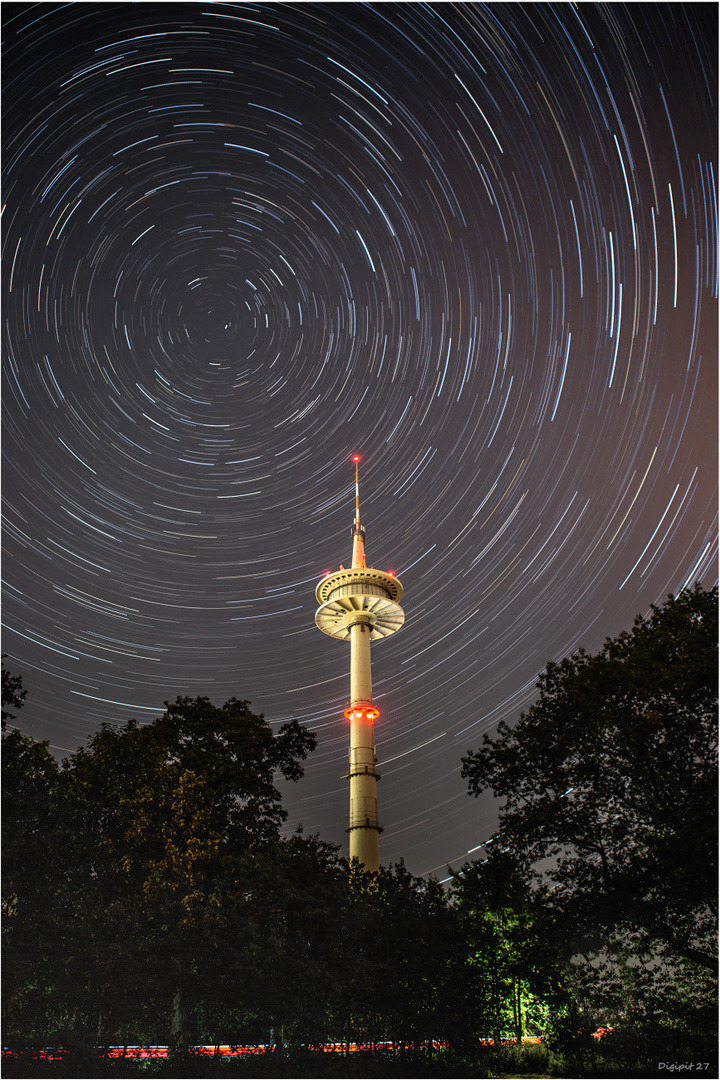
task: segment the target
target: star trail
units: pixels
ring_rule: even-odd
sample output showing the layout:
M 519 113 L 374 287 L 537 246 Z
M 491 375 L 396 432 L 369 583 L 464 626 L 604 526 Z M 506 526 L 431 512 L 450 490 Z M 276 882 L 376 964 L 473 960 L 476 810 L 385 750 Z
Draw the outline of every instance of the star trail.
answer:
M 105 722 L 150 721 L 179 694 L 248 698 L 274 725 L 296 716 L 319 734 L 302 783 L 283 787 L 289 823 L 345 846 L 348 652 L 316 631 L 314 589 L 322 574 L 349 562 L 356 451 L 361 455 L 361 498 L 369 564 L 398 574 L 405 589 L 406 628 L 373 653 L 382 860 L 441 877 L 491 834 L 497 817 L 494 800 L 470 800 L 460 774 L 460 755 L 533 701 L 539 671 L 581 645 L 592 651 L 684 585 L 716 582 L 717 218 L 717 13 L 714 5 L 380 3 L 68 4 L 4 5 L 4 653 L 30 693 L 17 722 L 65 756 Z

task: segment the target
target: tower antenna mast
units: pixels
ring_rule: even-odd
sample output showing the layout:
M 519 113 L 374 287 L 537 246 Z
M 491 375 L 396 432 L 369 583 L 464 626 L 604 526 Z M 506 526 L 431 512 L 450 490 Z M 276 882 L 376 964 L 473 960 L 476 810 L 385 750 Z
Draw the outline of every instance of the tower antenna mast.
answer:
M 350 723 L 349 771 L 347 775 L 350 785 L 350 811 L 346 824 L 349 840 L 350 859 L 357 858 L 367 871 L 379 870 L 379 833 L 383 830 L 378 820 L 376 754 L 373 723 L 380 713 L 372 701 L 371 642 L 385 638 L 403 627 L 405 615 L 400 603 L 403 592 L 402 585 L 393 574 L 367 567 L 365 557 L 365 533 L 359 510 L 359 456 L 355 455 L 355 514 L 352 527 L 352 567 L 327 574 L 318 584 L 315 592 L 319 606 L 314 619 L 318 628 L 330 636 L 351 643 L 350 702 L 344 714 Z

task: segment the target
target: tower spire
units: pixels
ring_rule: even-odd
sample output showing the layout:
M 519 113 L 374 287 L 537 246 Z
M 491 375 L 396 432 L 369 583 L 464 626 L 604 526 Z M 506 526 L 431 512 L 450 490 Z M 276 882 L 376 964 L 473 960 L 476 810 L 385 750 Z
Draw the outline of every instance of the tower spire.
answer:
M 355 464 L 355 491 L 356 495 L 355 510 L 355 521 L 360 522 L 359 503 L 359 458 L 356 454 L 354 458 Z
M 359 456 L 355 455 L 353 459 L 355 463 L 355 515 L 352 530 L 352 538 L 353 542 L 352 553 L 352 568 L 366 568 L 364 545 L 365 539 L 365 532 L 361 522 L 359 506 L 359 475 L 358 470 Z
M 316 588 L 316 596 L 319 606 L 315 616 L 316 626 L 326 634 L 340 640 L 349 641 L 351 647 L 350 702 L 344 714 L 350 723 L 349 771 L 347 777 L 350 783 L 350 811 L 346 827 L 350 839 L 349 850 L 350 858 L 357 858 L 367 871 L 379 870 L 379 834 L 382 830 L 377 813 L 377 780 L 374 723 L 379 713 L 372 700 L 372 687 L 370 645 L 400 629 L 404 622 L 404 613 L 399 603 L 403 593 L 402 584 L 392 575 L 366 566 L 364 546 L 365 533 L 360 516 L 358 464 L 359 458 L 356 454 L 353 459 L 356 468 L 355 515 L 352 528 L 353 550 L 351 567 L 326 575 Z

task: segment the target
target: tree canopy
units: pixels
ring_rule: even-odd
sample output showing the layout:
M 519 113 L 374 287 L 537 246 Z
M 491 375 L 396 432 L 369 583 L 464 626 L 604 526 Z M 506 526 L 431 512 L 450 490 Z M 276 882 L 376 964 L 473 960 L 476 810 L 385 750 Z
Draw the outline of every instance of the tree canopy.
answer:
M 54 1042 L 87 1054 L 107 1043 L 168 1043 L 176 1060 L 196 1041 L 300 1043 L 311 1041 L 420 1039 L 453 1033 L 463 1027 L 465 950 L 448 899 L 439 884 L 414 877 L 401 865 L 370 874 L 340 857 L 334 846 L 302 833 L 284 838 L 281 827 L 286 815 L 275 778 L 298 779 L 316 737 L 293 721 L 276 733 L 245 702 L 232 699 L 217 709 L 207 698 L 180 698 L 150 724 L 105 725 L 59 767 L 43 745 L 12 732 L 3 761 L 7 828 L 16 830 L 18 867 L 3 881 L 13 891 L 5 938 L 5 1038 L 33 1043 Z M 25 791 L 40 824 L 30 827 L 16 791 Z M 32 832 L 35 845 L 30 863 L 21 858 Z
M 6 961 L 17 980 L 17 1005 L 52 1012 L 62 1037 L 75 1039 L 86 1029 L 88 1039 L 138 1020 L 138 1000 L 159 1015 L 171 1015 L 170 1037 L 180 1051 L 190 1041 L 189 1019 L 200 998 L 213 996 L 231 958 L 237 965 L 257 950 L 257 865 L 280 839 L 280 826 L 286 816 L 275 780 L 277 774 L 296 781 L 302 774 L 302 762 L 315 745 L 315 737 L 295 721 L 283 725 L 276 736 L 263 717 L 250 711 L 248 702 L 231 699 L 218 709 L 206 698 L 178 698 L 158 720 L 143 726 L 134 721 L 120 727 L 105 725 L 58 770 L 46 747 L 13 732 L 4 739 L 4 820 L 15 832 L 10 845 L 13 858 L 4 886 L 12 891 L 13 909 L 5 944 Z M 26 816 L 25 803 L 34 804 L 35 818 Z M 30 865 L 22 854 L 26 849 L 33 855 Z M 42 814 L 42 828 L 33 823 Z
M 5 667 L 4 662 L 7 654 L 3 654 L 2 677 L 2 729 L 5 730 L 7 720 L 16 718 L 14 714 L 5 709 L 6 705 L 19 709 L 23 706 L 27 691 L 23 689 L 22 677 L 12 673 Z
M 607 640 L 595 656 L 581 650 L 558 663 L 550 662 L 538 682 L 539 700 L 511 727 L 501 722 L 496 739 L 485 735 L 482 746 L 464 756 L 462 772 L 474 796 L 489 788 L 504 800 L 499 829 L 503 847 L 526 866 L 541 864 L 545 900 L 560 924 L 573 927 L 573 946 L 603 948 L 620 928 L 637 935 L 637 946 L 650 950 L 660 942 L 675 959 L 714 969 L 716 955 L 712 939 L 717 897 L 717 589 L 707 592 L 697 585 L 637 618 L 632 629 Z

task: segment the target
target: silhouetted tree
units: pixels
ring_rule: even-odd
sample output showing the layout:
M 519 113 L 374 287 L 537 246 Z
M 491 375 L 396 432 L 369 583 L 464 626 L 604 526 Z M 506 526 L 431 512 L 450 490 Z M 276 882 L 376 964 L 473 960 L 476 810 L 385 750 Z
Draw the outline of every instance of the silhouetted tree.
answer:
M 336 1039 L 334 1007 L 344 971 L 337 952 L 347 911 L 348 862 L 339 856 L 337 846 L 321 841 L 318 837 L 295 834 L 291 838 L 266 847 L 258 861 L 253 877 L 254 909 L 251 916 L 257 929 L 257 949 L 250 992 L 244 996 L 247 1012 L 259 1019 L 264 1036 L 260 1041 L 268 1042 L 271 1030 L 275 1042 L 293 1047 Z M 235 975 L 231 966 L 227 971 L 231 980 Z
M 22 677 L 13 674 L 5 668 L 4 661 L 7 655 L 3 653 L 2 678 L 2 729 L 5 730 L 7 720 L 15 718 L 15 714 L 8 712 L 5 707 L 10 706 L 17 708 L 23 707 L 27 691 L 22 689 Z
M 2 738 L 2 904 L 3 926 L 3 1013 L 5 1017 L 21 1018 L 24 1025 L 32 1024 L 36 1003 L 45 991 L 43 953 L 39 942 L 51 931 L 46 902 L 53 893 L 54 883 L 51 867 L 56 831 L 53 796 L 58 774 L 57 762 L 50 752 L 48 742 L 38 742 L 5 723 L 15 715 L 5 710 L 5 705 L 22 708 L 27 691 L 22 689 L 22 677 L 12 675 L 3 665 L 2 676 L 3 731 Z
M 207 698 L 179 698 L 159 719 L 147 725 L 103 726 L 83 749 L 64 762 L 52 798 L 57 826 L 49 859 L 54 877 L 52 888 L 24 913 L 29 926 L 52 929 L 52 934 L 38 933 L 36 951 L 42 951 L 46 982 L 44 1003 L 54 1010 L 57 1038 L 94 1044 L 148 1027 L 169 1039 L 173 1056 L 181 1056 L 192 1039 L 196 1008 L 206 994 L 213 1000 L 222 963 L 252 968 L 252 955 L 261 959 L 260 926 L 252 914 L 263 903 L 257 894 L 255 870 L 267 847 L 278 842 L 280 825 L 286 816 L 275 781 L 276 772 L 292 780 L 302 776 L 302 761 L 315 744 L 314 736 L 294 721 L 282 726 L 276 737 L 261 715 L 252 714 L 246 702 L 232 699 L 217 709 Z
M 465 993 L 466 954 L 463 948 L 456 916 L 442 887 L 435 881 L 413 876 L 402 863 L 368 874 L 353 863 L 350 870 L 345 906 L 338 944 L 340 970 L 335 1007 L 337 1020 L 346 1041 L 406 1041 L 416 1044 L 429 1039 L 465 1039 L 469 1033 Z
M 705 591 L 698 585 L 636 619 L 632 630 L 607 641 L 595 656 L 581 650 L 559 663 L 549 663 L 539 682 L 540 698 L 513 727 L 500 723 L 497 738 L 484 737 L 482 747 L 463 758 L 463 773 L 474 796 L 488 789 L 505 799 L 499 819 L 503 847 L 524 864 L 542 864 L 545 927 L 569 959 L 574 954 L 594 958 L 593 964 L 575 965 L 575 983 L 600 987 L 602 972 L 608 985 L 616 985 L 622 966 L 626 999 L 633 999 L 628 980 L 649 985 L 661 967 L 674 986 L 696 984 L 698 1002 L 712 994 L 716 966 L 717 820 L 717 590 Z

